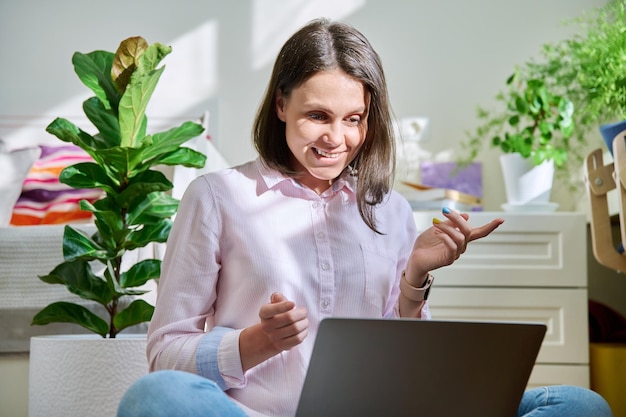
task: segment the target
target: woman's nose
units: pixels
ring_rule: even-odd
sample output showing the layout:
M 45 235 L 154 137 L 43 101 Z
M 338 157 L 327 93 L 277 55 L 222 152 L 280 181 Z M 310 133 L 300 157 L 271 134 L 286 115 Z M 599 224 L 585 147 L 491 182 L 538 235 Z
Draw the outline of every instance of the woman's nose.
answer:
M 339 123 L 332 123 L 327 125 L 328 127 L 326 132 L 323 137 L 324 142 L 333 145 L 339 145 L 343 140 L 343 126 Z

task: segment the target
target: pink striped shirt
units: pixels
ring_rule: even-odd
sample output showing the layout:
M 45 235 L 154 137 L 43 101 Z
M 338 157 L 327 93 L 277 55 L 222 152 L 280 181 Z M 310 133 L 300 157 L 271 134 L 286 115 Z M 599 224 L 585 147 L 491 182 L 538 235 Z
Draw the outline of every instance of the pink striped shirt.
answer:
M 169 239 L 163 264 L 155 313 L 150 325 L 148 340 L 148 354 L 151 370 L 178 369 L 200 374 L 214 380 L 251 416 L 290 416 L 294 415 L 319 323 L 324 317 L 398 317 L 398 283 L 417 234 L 412 212 L 407 201 L 394 191 L 376 210 L 377 225 L 382 234 L 377 234 L 368 228 L 359 216 L 354 192 L 355 178 L 345 174 L 320 196 L 294 180 L 266 167 L 258 159 L 243 165 L 199 177 L 190 184 L 183 198 Z M 298 346 L 273 357 L 243 374 L 237 340 L 241 330 L 258 322 L 259 310 L 276 290 L 307 310 L 310 323 L 308 338 Z M 430 317 L 427 306 L 421 311 L 424 318 Z

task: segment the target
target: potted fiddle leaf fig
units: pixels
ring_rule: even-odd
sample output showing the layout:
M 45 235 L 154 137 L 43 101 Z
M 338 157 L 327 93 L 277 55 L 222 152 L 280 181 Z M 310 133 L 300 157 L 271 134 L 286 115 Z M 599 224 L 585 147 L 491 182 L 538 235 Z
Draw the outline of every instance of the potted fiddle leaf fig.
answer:
M 92 157 L 93 161 L 71 165 L 61 172 L 59 180 L 73 188 L 102 189 L 102 198 L 92 203 L 82 200 L 79 207 L 93 214 L 95 233 L 89 234 L 69 225 L 64 227 L 63 244 L 63 261 L 48 274 L 39 278 L 47 283 L 65 285 L 70 292 L 89 302 L 102 305 L 109 316 L 104 319 L 81 303 L 60 302 L 51 303 L 34 316 L 32 324 L 43 325 L 54 322 L 76 323 L 94 333 L 89 340 L 71 338 L 59 348 L 51 343 L 58 341 L 45 336 L 31 338 L 31 353 L 29 407 L 31 415 L 114 415 L 117 402 L 130 383 L 148 370 L 145 355 L 145 333 L 134 349 L 122 344 L 129 341 L 118 333 L 131 326 L 150 321 L 154 307 L 139 297 L 144 291 L 139 287 L 160 276 L 160 259 L 144 259 L 129 267 L 122 268 L 122 259 L 127 252 L 153 243 L 166 242 L 179 201 L 167 193 L 174 186 L 155 166 L 162 165 L 202 168 L 205 163 L 205 155 L 181 145 L 201 134 L 204 128 L 200 124 L 187 122 L 164 132 L 148 133 L 147 105 L 165 67 L 158 65 L 172 48 L 158 43 L 149 45 L 142 37 L 131 37 L 121 42 L 115 53 L 99 50 L 84 54 L 77 51 L 72 58 L 75 71 L 81 81 L 96 95 L 83 102 L 84 113 L 97 130 L 94 135 L 82 130 L 66 119 L 57 118 L 45 129 L 63 141 L 77 145 Z M 91 351 L 89 346 L 100 339 L 106 351 Z M 85 360 L 78 365 L 67 363 L 81 358 Z M 110 373 L 108 378 L 101 378 L 103 369 Z M 50 384 L 51 378 L 59 380 L 64 384 Z M 67 367 L 73 373 L 63 377 Z M 118 353 L 122 356 L 113 358 L 113 353 Z M 102 405 L 111 403 L 105 411 Z
M 575 108 L 570 100 L 549 90 L 541 78 L 524 78 L 519 68 L 506 82 L 506 89 L 495 97 L 501 108 L 496 111 L 490 111 L 478 106 L 479 125 L 474 131 L 468 132 L 468 140 L 461 144 L 466 154 L 458 159 L 461 167 L 476 159 L 479 153 L 485 145 L 499 149 L 502 154 L 500 158 L 504 176 L 507 198 L 510 204 L 547 203 L 555 170 L 564 169 L 568 160 L 569 143 L 574 131 L 573 113 Z M 544 171 L 545 175 L 539 182 L 541 191 L 535 195 L 531 190 L 530 194 L 516 186 L 518 178 L 532 169 Z
M 63 242 L 63 262 L 47 275 L 39 277 L 46 283 L 65 285 L 72 293 L 105 306 L 109 316 L 106 321 L 81 305 L 59 301 L 46 307 L 34 317 L 33 324 L 42 325 L 54 322 L 72 322 L 104 337 L 114 338 L 124 328 L 150 320 L 154 308 L 142 299 L 136 299 L 122 310 L 120 302 L 123 298 L 143 294 L 137 288 L 160 275 L 160 261 L 155 259 L 144 260 L 122 272 L 122 257 L 127 252 L 155 242 L 166 242 L 171 226 L 171 218 L 177 210 L 178 201 L 166 193 L 174 185 L 159 171 L 152 168 L 158 165 L 183 165 L 191 167 L 204 167 L 206 156 L 181 145 L 203 132 L 202 125 L 190 122 L 164 132 L 148 134 L 145 110 L 164 68 L 156 66 L 172 49 L 157 43 L 150 45 L 141 37 L 133 37 L 122 42 L 116 53 L 97 51 L 86 54 L 76 52 L 73 57 L 75 71 L 82 82 L 94 92 L 95 96 L 85 101 L 83 107 L 86 116 L 99 131 L 95 136 L 81 130 L 70 121 L 58 117 L 45 129 L 59 139 L 77 145 L 92 157 L 93 161 L 72 165 L 62 171 L 58 180 L 74 188 L 97 188 L 103 190 L 104 197 L 92 204 L 85 200 L 81 201 L 81 209 L 92 212 L 97 230 L 91 237 L 75 227 L 65 226 Z M 99 277 L 92 266 L 94 260 L 104 267 Z

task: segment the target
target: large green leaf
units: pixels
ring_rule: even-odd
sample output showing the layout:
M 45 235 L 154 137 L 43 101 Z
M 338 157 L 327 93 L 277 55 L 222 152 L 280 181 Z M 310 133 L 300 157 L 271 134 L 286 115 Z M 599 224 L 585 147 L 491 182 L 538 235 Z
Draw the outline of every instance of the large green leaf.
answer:
M 158 221 L 164 218 L 169 218 L 175 214 L 179 204 L 179 200 L 168 195 L 162 192 L 154 192 L 147 195 L 138 205 L 128 212 L 127 217 L 127 222 L 129 225 L 146 224 L 150 224 Z
M 95 145 L 103 146 L 103 149 L 119 146 L 121 140 L 120 137 L 119 126 L 117 118 L 111 109 L 106 109 L 100 100 L 94 97 L 83 102 L 83 109 L 85 114 L 98 130 L 100 133 L 100 137 L 96 139 Z
M 109 173 L 109 176 L 114 176 L 118 178 L 123 178 L 132 177 L 138 173 L 146 169 L 148 167 L 142 167 L 139 170 L 137 166 L 142 164 L 142 154 L 144 150 L 141 148 L 126 148 L 117 146 L 112 148 L 100 151 L 99 156 L 102 160 L 106 161 L 106 167 Z
M 148 280 L 159 278 L 161 269 L 161 261 L 156 259 L 146 259 L 139 262 L 134 265 L 127 271 L 121 274 L 120 279 L 120 286 L 124 288 L 129 288 L 143 286 Z
M 147 74 L 141 78 L 133 77 L 132 83 L 128 85 L 120 101 L 118 109 L 121 138 L 121 146 L 126 147 L 136 147 L 141 139 L 145 136 L 146 120 L 145 113 L 148 103 L 162 73 L 165 67 L 160 68 Z
M 127 240 L 122 247 L 127 250 L 132 250 L 137 248 L 146 246 L 148 243 L 155 242 L 161 243 L 166 241 L 171 229 L 171 219 L 163 219 L 159 222 L 145 227 L 141 229 L 130 233 Z
M 108 252 L 97 244 L 84 232 L 67 225 L 64 227 L 63 246 L 63 254 L 65 261 L 83 260 L 88 261 L 96 259 L 107 259 L 111 257 Z
M 101 149 L 106 147 L 106 143 L 102 143 L 102 139 L 93 136 L 83 131 L 71 122 L 62 118 L 57 118 L 50 123 L 46 129 L 47 132 L 52 134 L 63 141 L 75 144 L 85 151 L 94 158 L 97 149 Z
M 146 149 L 142 156 L 146 160 L 156 158 L 162 154 L 171 152 L 177 149 L 184 143 L 200 135 L 205 130 L 202 126 L 196 123 L 190 122 L 186 122 L 179 126 L 163 132 L 155 133 L 152 135 L 153 145 Z
M 206 155 L 186 147 L 181 147 L 171 152 L 163 154 L 159 157 L 150 161 L 150 165 L 181 165 L 186 167 L 199 168 L 203 168 L 206 162 Z
M 157 42 L 155 42 L 146 49 L 146 50 L 139 58 L 137 71 L 133 73 L 133 77 L 140 77 L 151 71 L 155 69 L 165 56 L 169 54 L 172 50 L 171 46 L 167 46 Z
M 78 52 L 74 53 L 72 60 L 74 67 L 76 73 L 83 83 L 94 92 L 97 97 L 102 101 L 105 107 L 113 110 L 117 109 L 120 95 L 117 90 L 111 78 L 111 70 L 114 54 L 106 51 L 96 51 L 86 54 Z
M 82 298 L 92 300 L 104 305 L 112 301 L 113 295 L 111 290 L 106 282 L 102 279 L 94 275 L 88 262 L 80 260 L 64 262 L 55 267 L 48 275 L 43 275 L 39 277 L 43 282 L 54 284 L 62 284 L 66 286 L 70 292 L 78 295 Z
M 36 314 L 33 319 L 31 325 L 44 325 L 57 322 L 62 322 L 78 324 L 92 332 L 100 335 L 105 338 L 109 329 L 107 322 L 83 306 L 77 304 L 66 302 L 57 302 L 49 305 Z
M 116 198 L 117 203 L 123 207 L 130 208 L 134 202 L 140 203 L 138 202 L 149 194 L 156 191 L 167 191 L 171 189 L 173 185 L 164 174 L 158 171 L 150 170 L 142 172 L 128 180 L 128 185 Z
M 120 210 L 101 210 L 95 205 L 86 200 L 81 200 L 80 207 L 83 210 L 89 211 L 93 213 L 95 218 L 94 221 L 98 230 L 97 236 L 99 241 L 93 240 L 105 250 L 112 253 L 117 249 L 117 241 L 125 236 L 123 232 L 124 226 L 124 222 L 121 216 Z
M 136 299 L 128 307 L 118 313 L 114 318 L 113 323 L 117 330 L 120 331 L 130 326 L 142 323 L 151 320 L 154 311 L 154 307 L 142 299 Z
M 102 189 L 108 193 L 113 194 L 117 194 L 118 192 L 119 185 L 114 183 L 101 166 L 92 162 L 83 162 L 65 167 L 59 176 L 59 181 L 72 187 L 78 189 L 90 189 L 97 188 Z
M 117 290 L 116 294 L 121 297 L 126 296 L 140 296 L 147 293 L 152 291 L 148 289 L 144 290 L 136 288 L 125 288 L 119 287 L 118 292 Z

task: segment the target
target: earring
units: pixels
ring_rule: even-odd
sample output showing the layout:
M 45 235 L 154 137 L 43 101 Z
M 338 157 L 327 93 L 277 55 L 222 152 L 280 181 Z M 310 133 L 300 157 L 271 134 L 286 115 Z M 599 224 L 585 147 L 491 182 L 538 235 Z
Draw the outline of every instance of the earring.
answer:
M 358 169 L 354 168 L 350 165 L 349 164 L 346 168 L 349 174 L 349 175 L 354 176 L 358 176 Z

